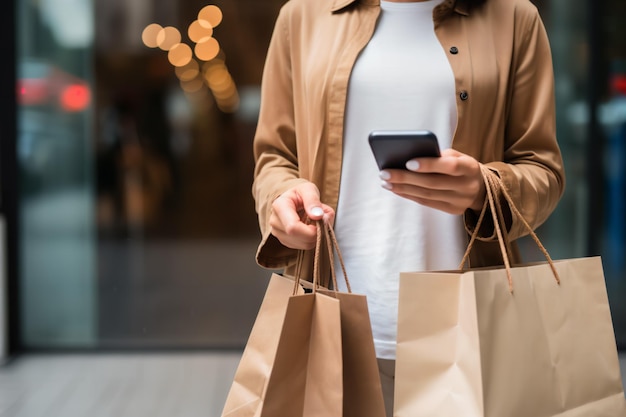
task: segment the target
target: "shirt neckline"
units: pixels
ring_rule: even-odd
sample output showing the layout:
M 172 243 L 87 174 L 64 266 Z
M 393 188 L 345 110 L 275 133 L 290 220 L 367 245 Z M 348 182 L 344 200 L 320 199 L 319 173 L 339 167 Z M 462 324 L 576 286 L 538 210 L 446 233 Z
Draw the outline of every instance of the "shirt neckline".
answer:
M 415 2 L 396 2 L 385 0 L 380 0 L 380 6 L 383 11 L 414 11 L 431 10 L 439 4 L 442 0 L 430 0 Z

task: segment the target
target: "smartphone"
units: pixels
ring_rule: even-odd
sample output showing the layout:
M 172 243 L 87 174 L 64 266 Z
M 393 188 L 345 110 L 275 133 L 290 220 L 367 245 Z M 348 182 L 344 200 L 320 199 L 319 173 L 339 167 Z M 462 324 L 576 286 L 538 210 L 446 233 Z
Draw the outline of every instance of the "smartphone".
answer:
M 440 157 L 440 151 L 437 138 L 433 132 L 426 130 L 421 130 L 411 131 L 404 130 L 400 131 L 372 131 L 369 136 L 369 143 L 377 163 L 380 170 L 387 169 L 406 169 L 405 165 L 407 161 L 419 157 Z

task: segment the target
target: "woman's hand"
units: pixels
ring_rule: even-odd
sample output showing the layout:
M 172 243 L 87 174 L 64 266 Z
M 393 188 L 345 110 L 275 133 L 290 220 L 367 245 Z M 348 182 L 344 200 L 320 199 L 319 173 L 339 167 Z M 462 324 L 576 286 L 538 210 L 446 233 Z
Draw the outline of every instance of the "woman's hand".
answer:
M 321 203 L 319 190 L 315 184 L 308 182 L 300 184 L 284 193 L 275 200 L 272 205 L 272 211 L 269 222 L 271 227 L 271 232 L 284 246 L 294 249 L 313 249 L 316 243 L 317 229 L 314 224 L 310 224 L 310 220 L 319 220 L 323 218 L 332 223 L 334 217 L 333 208 Z
M 445 149 L 440 158 L 418 158 L 407 162 L 407 170 L 387 170 L 381 171 L 382 186 L 398 195 L 424 205 L 452 214 L 462 214 L 468 209 L 478 211 L 482 209 L 486 193 L 479 162 L 472 157 L 452 149 Z

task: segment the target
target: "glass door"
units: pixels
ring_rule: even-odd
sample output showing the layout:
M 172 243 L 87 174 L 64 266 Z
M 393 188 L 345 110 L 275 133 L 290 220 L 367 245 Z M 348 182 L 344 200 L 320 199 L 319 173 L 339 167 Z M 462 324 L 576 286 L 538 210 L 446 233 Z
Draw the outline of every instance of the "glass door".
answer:
M 240 348 L 245 342 L 270 276 L 256 265 L 254 259 L 259 233 L 251 193 L 253 161 L 251 148 L 259 102 L 259 84 L 269 38 L 281 1 L 259 2 L 248 0 L 199 5 L 178 2 L 65 0 L 17 1 L 18 51 L 18 159 L 21 181 L 20 207 L 20 277 L 22 345 L 27 348 Z M 199 20 L 210 22 L 210 29 L 199 24 Z
M 17 156 L 20 180 L 19 208 L 20 212 L 20 279 L 22 344 L 31 347 L 92 347 L 96 342 L 95 314 L 95 244 L 92 154 L 93 79 L 92 50 L 94 31 L 91 0 L 72 1 L 70 7 L 61 0 L 17 1 Z

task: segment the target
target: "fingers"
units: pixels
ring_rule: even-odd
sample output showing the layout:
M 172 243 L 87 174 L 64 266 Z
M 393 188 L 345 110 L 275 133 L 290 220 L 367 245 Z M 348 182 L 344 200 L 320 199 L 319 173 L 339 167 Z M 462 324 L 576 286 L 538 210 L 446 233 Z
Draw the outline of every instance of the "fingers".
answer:
M 445 149 L 440 158 L 418 158 L 407 162 L 407 170 L 387 170 L 381 172 L 382 186 L 400 196 L 430 207 L 454 214 L 460 214 L 469 208 L 480 210 L 484 197 L 485 191 L 479 164 L 474 158 L 452 149 Z
M 325 218 L 332 223 L 334 212 L 331 207 L 321 203 L 317 187 L 311 183 L 304 183 L 293 188 L 284 193 L 273 202 L 270 220 L 271 233 L 285 246 L 295 249 L 311 249 L 315 246 L 317 230 L 315 224 L 310 224 L 310 220 L 318 220 Z
M 395 187 L 390 191 L 399 196 L 415 202 L 421 205 L 442 211 L 450 214 L 457 215 L 463 214 L 471 205 L 473 200 L 473 196 L 461 194 L 451 191 L 435 191 L 428 189 L 418 189 L 415 187 L 400 185 Z
M 408 161 L 406 165 L 408 171 L 424 173 L 438 173 L 453 176 L 461 176 L 473 171 L 478 168 L 478 163 L 474 158 L 452 149 L 446 149 L 442 152 L 441 157 L 435 158 L 418 158 Z
M 415 195 L 409 194 L 395 193 L 399 196 L 415 202 L 421 205 L 429 207 L 438 210 L 451 214 L 455 215 L 459 215 L 464 214 L 465 210 L 461 201 L 454 201 L 451 199 L 439 199 L 441 198 L 431 199 L 416 197 Z

